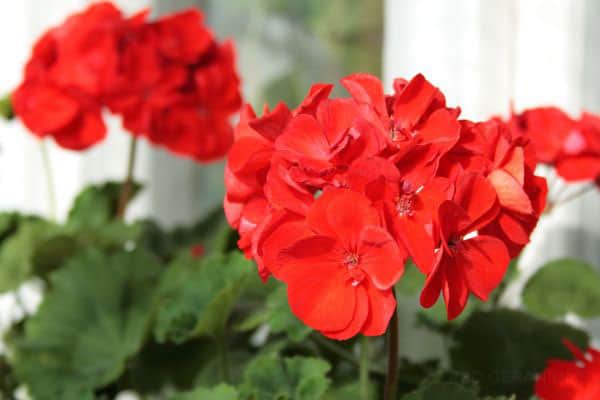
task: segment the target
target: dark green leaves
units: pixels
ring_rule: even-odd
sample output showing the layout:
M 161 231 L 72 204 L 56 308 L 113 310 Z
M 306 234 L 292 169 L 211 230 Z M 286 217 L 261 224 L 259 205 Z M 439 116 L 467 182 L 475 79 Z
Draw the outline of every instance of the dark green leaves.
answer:
M 600 316 L 600 274 L 590 265 L 583 262 L 571 259 L 562 259 L 545 264 L 529 281 L 523 293 L 523 301 L 528 310 L 542 317 L 560 317 L 572 312 L 582 317 L 589 318 Z
M 34 257 L 37 246 L 57 233 L 59 228 L 55 225 L 45 221 L 37 219 L 20 219 L 16 224 L 14 234 L 5 239 L 1 244 L 0 251 L 0 292 L 13 290 L 30 277 L 34 269 Z
M 311 329 L 299 320 L 291 311 L 288 302 L 285 285 L 279 285 L 279 287 L 269 294 L 266 300 L 264 308 L 258 310 L 238 326 L 238 330 L 248 330 L 256 328 L 261 324 L 265 323 L 269 325 L 271 332 L 276 333 L 285 333 L 292 342 L 300 342 L 310 334 Z
M 93 390 L 109 383 L 122 373 L 127 359 L 141 347 L 150 319 L 161 269 L 154 259 L 145 252 L 120 253 L 110 256 L 95 250 L 90 250 L 70 260 L 66 266 L 51 276 L 52 289 L 46 296 L 37 314 L 26 323 L 24 339 L 17 346 L 15 370 L 20 379 L 25 382 L 36 399 L 91 399 Z
M 242 400 L 319 400 L 326 391 L 329 385 L 329 380 L 326 375 L 330 368 L 329 364 L 321 359 L 302 357 L 281 358 L 275 354 L 256 357 L 248 366 L 244 375 L 244 380 L 240 390 Z
M 114 182 L 108 182 L 101 185 L 91 185 L 85 188 L 76 198 L 68 216 L 68 225 L 72 228 L 85 228 L 102 227 L 115 218 L 117 211 L 119 199 L 121 191 L 121 184 Z M 140 191 L 141 185 L 134 183 L 132 197 Z
M 203 388 L 198 388 L 194 390 L 189 392 L 176 395 L 171 398 L 171 400 L 238 400 L 238 394 L 235 388 L 227 385 L 221 384 L 211 389 Z
M 513 392 L 520 398 L 526 398 L 531 394 L 535 375 L 545 368 L 547 360 L 551 358 L 571 359 L 570 353 L 563 344 L 563 339 L 568 339 L 581 348 L 586 348 L 589 337 L 583 332 L 564 324 L 548 322 L 534 318 L 522 312 L 502 309 L 488 312 L 474 312 L 452 336 L 454 344 L 450 351 L 453 368 L 467 372 L 480 383 L 484 395 L 502 395 Z
M 249 275 L 255 273 L 255 267 L 239 253 L 231 253 L 227 255 L 218 255 L 197 259 L 188 254 L 183 255 L 170 266 L 163 280 L 160 290 L 156 325 L 154 331 L 155 336 L 159 342 L 169 341 L 180 343 L 196 336 L 203 335 L 215 336 L 222 334 L 232 307 L 240 294 Z

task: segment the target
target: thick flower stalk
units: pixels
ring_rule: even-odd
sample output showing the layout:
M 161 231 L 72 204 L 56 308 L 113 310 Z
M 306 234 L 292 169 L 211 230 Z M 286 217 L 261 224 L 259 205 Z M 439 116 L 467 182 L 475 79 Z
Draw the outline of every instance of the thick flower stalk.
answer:
M 315 84 L 302 103 L 293 111 L 281 103 L 258 118 L 250 106 L 243 110 L 225 172 L 226 194 L 224 205 L 228 221 L 240 234 L 239 247 L 257 263 L 259 273 L 264 280 L 271 275 L 287 284 L 289 301 L 292 311 L 307 325 L 334 339 L 347 339 L 359 334 L 381 336 L 385 331 L 397 305 L 391 289 L 402 276 L 405 262 L 409 256 L 427 277 L 421 296 L 422 306 L 430 307 L 443 295 L 449 319 L 457 317 L 463 310 L 471 293 L 485 301 L 503 277 L 510 259 L 525 245 L 545 206 L 546 181 L 534 175 L 535 160 L 529 156 L 528 141 L 514 134 L 500 121 L 477 123 L 457 119 L 461 110 L 448 107 L 442 93 L 420 74 L 409 80 L 396 79 L 393 95 L 385 96 L 379 79 L 367 74 L 355 74 L 341 80 L 351 98 L 330 98 L 332 85 Z
M 574 400 L 595 399 L 600 398 L 600 351 L 590 348 L 584 353 L 572 344 L 568 342 L 566 344 L 573 354 L 575 360 L 552 360 L 548 361 L 547 368 L 538 378 L 535 387 L 535 393 L 542 400 Z
M 127 18 L 111 3 L 101 2 L 92 5 L 82 12 L 71 16 L 61 25 L 49 30 L 37 41 L 25 70 L 23 82 L 12 95 L 15 113 L 33 134 L 41 138 L 52 137 L 60 147 L 73 150 L 86 149 L 102 141 L 107 134 L 101 112 L 106 108 L 121 117 L 125 129 L 179 155 L 202 161 L 209 161 L 224 156 L 231 144 L 233 137 L 229 119 L 242 106 L 232 42 L 217 43 L 213 34 L 203 23 L 203 14 L 194 9 L 151 21 L 147 20 L 147 10 Z

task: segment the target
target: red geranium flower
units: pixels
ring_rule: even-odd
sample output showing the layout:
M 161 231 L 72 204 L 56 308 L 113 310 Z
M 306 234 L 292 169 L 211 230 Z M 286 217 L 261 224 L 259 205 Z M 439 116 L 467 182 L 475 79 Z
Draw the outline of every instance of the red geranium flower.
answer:
M 509 262 L 509 251 L 513 254 L 527 242 L 544 206 L 545 181 L 533 175 L 534 161 L 526 139 L 509 131 L 500 120 L 479 124 L 458 120 L 459 109 L 447 108 L 443 94 L 420 74 L 409 81 L 397 80 L 393 96 L 385 96 L 380 80 L 367 74 L 355 74 L 341 80 L 352 98 L 330 98 L 331 85 L 319 84 L 313 86 L 302 103 L 292 112 L 282 105 L 258 119 L 249 108 L 243 113 L 227 163 L 225 209 L 229 222 L 240 234 L 239 247 L 257 262 L 260 275 L 265 280 L 271 274 L 288 285 L 288 296 L 292 311 L 305 323 L 332 338 L 344 339 L 358 334 L 380 334 L 384 332 L 395 305 L 391 288 L 401 276 L 404 261 L 410 256 L 428 278 L 421 297 L 423 306 L 431 306 L 443 292 L 450 320 L 463 310 L 470 292 L 485 300 L 502 279 Z
M 329 337 L 339 339 L 347 339 L 361 332 L 366 335 L 379 335 L 384 332 L 395 308 L 395 302 L 391 288 L 404 272 L 404 260 L 394 240 L 382 226 L 377 212 L 365 197 L 350 190 L 332 189 L 317 199 L 308 212 L 306 223 L 313 232 L 312 236 L 302 238 L 281 251 L 271 270 L 274 276 L 288 284 L 288 296 L 292 310 L 305 323 Z
M 550 360 L 546 369 L 538 378 L 535 387 L 535 394 L 542 400 L 594 400 L 600 398 L 600 351 L 591 348 L 584 354 L 577 348 L 572 343 L 566 342 L 575 359 L 571 361 L 563 360 Z
M 77 150 L 85 149 L 101 141 L 107 133 L 101 117 L 102 108 L 106 106 L 113 112 L 122 116 L 124 127 L 133 134 L 146 137 L 154 144 L 164 146 L 176 154 L 200 161 L 209 161 L 223 156 L 233 143 L 232 127 L 228 119 L 241 107 L 240 83 L 235 67 L 234 49 L 231 42 L 218 43 L 210 30 L 203 25 L 203 17 L 199 10 L 189 10 L 148 23 L 146 10 L 127 19 L 111 2 L 95 3 L 84 11 L 70 17 L 60 26 L 52 29 L 39 40 L 27 65 L 23 82 L 12 96 L 16 113 L 33 133 L 39 137 L 52 136 L 61 147 Z
M 494 288 L 500 283 L 506 271 L 510 258 L 505 244 L 499 238 L 476 233 L 479 229 L 495 218 L 499 208 L 495 190 L 482 175 L 468 174 L 457 182 L 456 193 L 453 201 L 443 201 L 439 207 L 439 219 L 441 238 L 441 245 L 437 251 L 436 260 L 428 276 L 421 297 L 421 304 L 425 307 L 430 307 L 435 303 L 442 291 L 446 305 L 448 319 L 454 319 L 461 313 L 467 302 L 470 293 L 485 301 Z
M 514 132 L 532 141 L 538 162 L 555 167 L 557 174 L 568 182 L 595 181 L 600 175 L 600 117 L 584 112 L 579 119 L 574 119 L 556 107 L 541 107 L 527 110 L 520 114 L 513 115 L 509 123 Z

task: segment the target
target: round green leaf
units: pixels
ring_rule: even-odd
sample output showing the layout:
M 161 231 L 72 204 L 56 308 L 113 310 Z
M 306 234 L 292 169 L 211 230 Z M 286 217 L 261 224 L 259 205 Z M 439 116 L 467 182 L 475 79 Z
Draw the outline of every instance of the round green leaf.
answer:
M 35 399 L 40 400 L 93 398 L 93 390 L 110 383 L 121 374 L 129 357 L 136 353 L 142 345 L 152 313 L 152 309 L 161 269 L 153 257 L 141 251 L 108 255 L 92 249 L 70 259 L 66 266 L 51 275 L 51 287 L 37 313 L 25 324 L 25 337 L 16 343 L 15 368 L 17 375 L 28 388 Z
M 523 293 L 523 301 L 527 309 L 540 316 L 549 318 L 560 317 L 572 312 L 584 318 L 600 317 L 600 274 L 589 264 L 571 259 L 562 259 L 545 264 L 528 282 Z

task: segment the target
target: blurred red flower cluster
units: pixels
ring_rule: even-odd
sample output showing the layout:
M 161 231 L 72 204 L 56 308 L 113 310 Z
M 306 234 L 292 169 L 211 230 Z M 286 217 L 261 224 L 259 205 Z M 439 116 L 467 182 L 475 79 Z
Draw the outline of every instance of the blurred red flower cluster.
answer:
M 600 116 L 583 112 L 579 119 L 574 119 L 557 107 L 541 107 L 530 109 L 511 117 L 509 123 L 513 131 L 521 134 L 531 139 L 539 163 L 549 165 L 555 168 L 558 175 L 568 182 L 591 181 L 597 181 L 600 177 Z
M 230 147 L 233 134 L 228 118 L 242 106 L 233 46 L 231 42 L 217 43 L 213 34 L 203 23 L 203 15 L 195 9 L 148 22 L 146 11 L 127 18 L 111 2 L 95 3 L 84 11 L 68 18 L 63 24 L 48 31 L 36 42 L 31 58 L 26 67 L 24 80 L 12 96 L 15 112 L 32 132 L 39 137 L 52 136 L 61 147 L 74 150 L 85 149 L 103 140 L 107 132 L 101 114 L 104 107 L 121 116 L 125 128 L 133 134 L 145 137 L 153 143 L 167 148 L 174 153 L 203 161 L 223 156 Z
M 576 359 L 571 361 L 563 360 L 550 360 L 545 371 L 539 376 L 535 386 L 535 393 L 542 400 L 583 400 L 587 399 L 591 400 L 600 398 L 600 351 L 590 348 L 585 354 L 568 341 L 567 344 Z
M 271 275 L 287 284 L 290 308 L 303 322 L 331 338 L 346 339 L 358 334 L 377 335 L 383 334 L 396 307 L 392 287 L 402 276 L 406 259 L 410 256 L 427 279 L 421 294 L 421 305 L 431 307 L 442 292 L 450 320 L 463 311 L 470 293 L 485 300 L 502 279 L 510 260 L 525 245 L 545 206 L 546 182 L 533 174 L 536 161 L 526 139 L 497 120 L 478 123 L 458 119 L 460 109 L 447 107 L 443 93 L 419 74 L 409 81 L 396 79 L 393 95 L 385 96 L 380 80 L 368 74 L 355 74 L 341 80 L 351 98 L 330 98 L 331 84 L 315 84 L 298 108 L 290 110 L 283 103 L 257 117 L 248 105 L 243 110 L 225 171 L 226 195 L 224 206 L 228 221 L 240 234 L 239 247 L 257 262 L 262 279 Z

